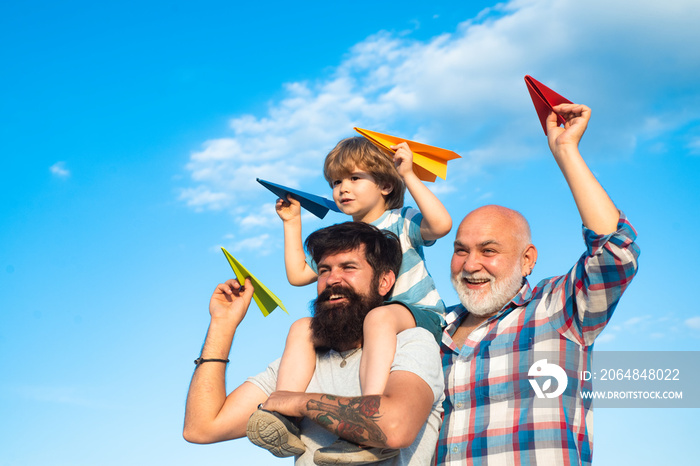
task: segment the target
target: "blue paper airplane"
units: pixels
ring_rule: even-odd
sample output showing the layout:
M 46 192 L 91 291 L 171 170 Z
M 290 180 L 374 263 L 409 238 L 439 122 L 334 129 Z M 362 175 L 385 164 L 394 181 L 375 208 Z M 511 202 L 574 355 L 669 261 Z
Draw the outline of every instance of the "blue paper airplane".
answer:
M 334 201 L 322 197 L 277 184 L 257 178 L 257 181 L 280 198 L 286 201 L 288 194 L 291 194 L 294 198 L 300 202 L 301 206 L 313 214 L 322 219 L 325 217 L 329 210 L 341 213 Z

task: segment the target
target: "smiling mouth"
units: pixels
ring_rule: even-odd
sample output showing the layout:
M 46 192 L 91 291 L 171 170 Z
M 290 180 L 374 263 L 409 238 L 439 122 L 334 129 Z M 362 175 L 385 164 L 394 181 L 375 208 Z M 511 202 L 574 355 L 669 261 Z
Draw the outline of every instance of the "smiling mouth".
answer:
M 346 296 L 342 294 L 332 294 L 328 299 L 327 301 L 333 302 L 338 301 L 344 299 L 346 299 Z
M 464 281 L 468 284 L 473 285 L 479 285 L 487 283 L 489 283 L 491 280 L 487 278 L 470 278 L 464 277 L 463 280 Z

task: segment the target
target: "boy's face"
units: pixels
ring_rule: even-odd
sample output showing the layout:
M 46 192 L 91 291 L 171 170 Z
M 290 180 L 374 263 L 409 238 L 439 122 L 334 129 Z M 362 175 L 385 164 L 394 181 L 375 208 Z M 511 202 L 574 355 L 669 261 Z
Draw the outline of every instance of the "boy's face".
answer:
M 354 221 L 369 223 L 379 218 L 387 210 L 385 198 L 393 189 L 389 186 L 379 186 L 372 175 L 354 166 L 350 172 L 332 181 L 334 200 L 342 212 L 353 217 Z

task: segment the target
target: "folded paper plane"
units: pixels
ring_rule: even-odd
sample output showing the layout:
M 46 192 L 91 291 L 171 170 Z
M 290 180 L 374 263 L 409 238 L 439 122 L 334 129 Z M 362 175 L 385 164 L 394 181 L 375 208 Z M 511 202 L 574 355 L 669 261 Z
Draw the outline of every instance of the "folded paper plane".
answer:
M 572 102 L 552 90 L 530 76 L 526 75 L 524 79 L 546 136 L 547 133 L 546 122 L 549 113 L 553 111 L 553 107 L 563 103 L 567 103 L 571 104 Z M 563 117 L 557 114 L 558 122 L 563 125 L 566 121 Z
M 396 145 L 402 142 L 406 142 L 413 153 L 413 169 L 420 180 L 432 182 L 436 180 L 436 176 L 446 180 L 446 173 L 447 161 L 462 157 L 452 151 L 384 134 L 355 127 L 354 129 L 365 137 L 378 147 L 386 152 L 393 153 L 391 146 Z
M 322 219 L 325 217 L 329 210 L 341 212 L 334 201 L 315 195 L 307 193 L 257 178 L 257 181 L 280 198 L 286 201 L 288 194 L 291 194 L 294 198 L 300 202 L 301 206 L 313 214 Z
M 253 298 L 262 312 L 264 316 L 267 316 L 279 306 L 283 310 L 288 313 L 280 299 L 275 295 L 253 275 L 222 246 L 222 250 L 235 274 L 237 279 L 241 285 L 244 285 L 246 278 L 250 278 L 254 288 Z

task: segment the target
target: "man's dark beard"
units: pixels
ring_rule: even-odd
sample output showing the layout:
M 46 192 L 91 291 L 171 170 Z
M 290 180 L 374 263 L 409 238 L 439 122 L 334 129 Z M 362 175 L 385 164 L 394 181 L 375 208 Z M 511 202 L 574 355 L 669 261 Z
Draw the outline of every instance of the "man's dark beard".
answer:
M 327 288 L 313 301 L 314 314 L 311 325 L 314 344 L 318 350 L 333 349 L 337 351 L 345 351 L 353 348 L 362 341 L 364 320 L 367 314 L 374 308 L 382 305 L 384 299 L 378 292 L 373 282 L 368 295 L 361 295 L 350 288 L 340 285 Z M 346 301 L 336 304 L 328 301 L 331 295 L 341 295 L 345 297 Z

